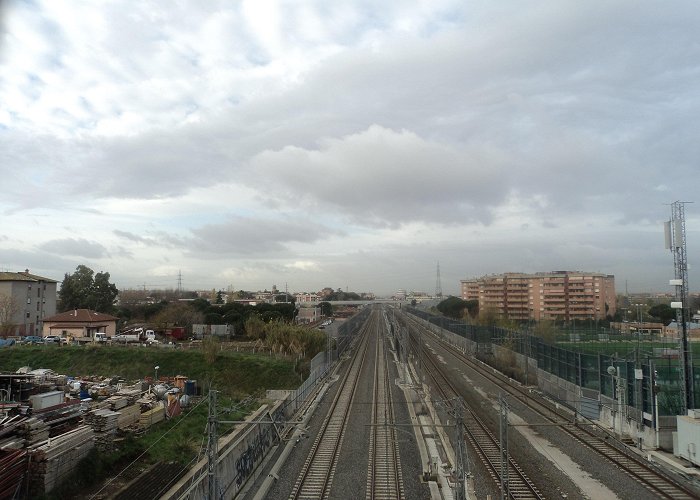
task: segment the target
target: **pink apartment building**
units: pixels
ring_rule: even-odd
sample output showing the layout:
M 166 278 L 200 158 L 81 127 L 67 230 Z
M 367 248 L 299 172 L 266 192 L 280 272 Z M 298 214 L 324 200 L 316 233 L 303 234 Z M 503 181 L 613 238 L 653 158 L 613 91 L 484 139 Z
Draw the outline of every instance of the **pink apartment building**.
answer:
M 480 311 L 489 308 L 497 311 L 501 315 L 513 320 L 556 320 L 563 321 L 601 319 L 614 315 L 616 310 L 616 295 L 613 275 L 572 271 L 556 271 L 554 272 L 529 274 L 521 273 L 508 273 L 484 276 L 479 278 L 460 280 L 462 299 L 467 300 L 478 300 Z

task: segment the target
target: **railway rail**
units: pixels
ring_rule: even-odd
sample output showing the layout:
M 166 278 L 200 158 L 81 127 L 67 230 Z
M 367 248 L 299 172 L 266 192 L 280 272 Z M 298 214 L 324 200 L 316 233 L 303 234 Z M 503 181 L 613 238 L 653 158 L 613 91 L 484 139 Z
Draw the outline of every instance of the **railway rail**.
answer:
M 502 467 L 500 442 L 490 431 L 483 421 L 469 408 L 465 408 L 462 416 L 464 429 L 468 441 L 477 454 L 496 484 L 500 488 L 504 481 L 503 472 L 507 481 L 508 498 L 516 500 L 525 499 L 543 499 L 544 497 L 539 491 L 533 482 L 518 464 L 512 456 L 508 455 L 507 460 L 508 465 L 506 469 Z M 429 377 L 434 381 L 434 385 L 443 398 L 448 401 L 460 396 L 459 391 L 445 374 L 433 357 L 428 355 L 422 355 L 423 365 Z M 420 348 L 415 338 L 409 335 L 415 348 Z M 461 411 L 461 405 L 453 408 L 454 413 Z
M 536 397 L 527 389 L 511 379 L 467 355 L 459 349 L 443 340 L 414 319 L 405 315 L 413 328 L 419 328 L 441 342 L 458 359 L 485 378 L 499 386 L 514 398 L 526 405 L 549 423 L 555 426 L 615 465 L 659 497 L 678 500 L 699 498 L 700 493 L 692 488 L 685 485 L 629 450 L 624 443 L 616 441 L 613 435 L 596 425 L 587 423 L 583 425 L 576 420 L 576 415 L 568 414 L 561 406 L 541 397 Z
M 369 344 L 369 329 L 378 322 L 377 315 L 373 313 L 372 320 L 367 322 L 360 335 L 360 343 L 352 359 L 351 364 L 340 383 L 340 387 L 332 403 L 329 411 L 313 444 L 309 454 L 290 494 L 289 499 L 328 499 L 330 490 L 347 424 L 353 398 L 357 388 Z
M 402 475 L 400 457 L 396 432 L 390 375 L 385 345 L 385 336 L 381 334 L 381 326 L 378 326 L 376 346 L 372 411 L 372 425 L 370 435 L 368 468 L 366 492 L 365 498 L 380 500 L 384 499 L 393 500 L 405 498 Z

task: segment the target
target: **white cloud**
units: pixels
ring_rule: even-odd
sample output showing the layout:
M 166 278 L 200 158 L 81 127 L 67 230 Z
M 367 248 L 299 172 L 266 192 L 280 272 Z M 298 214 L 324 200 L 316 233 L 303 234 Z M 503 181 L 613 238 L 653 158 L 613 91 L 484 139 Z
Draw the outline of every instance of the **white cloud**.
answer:
M 673 7 L 625 1 L 601 3 L 527 1 L 523 3 L 405 2 L 224 2 L 155 4 L 111 2 L 79 3 L 52 1 L 4 4 L 0 60 L 0 176 L 2 180 L 0 266 L 40 268 L 59 277 L 84 261 L 105 269 L 126 284 L 147 276 L 172 282 L 181 270 L 211 289 L 219 278 L 253 287 L 288 281 L 291 287 L 354 286 L 381 291 L 434 287 L 436 260 L 442 261 L 444 289 L 466 275 L 522 269 L 580 268 L 603 269 L 648 289 L 665 282 L 669 256 L 654 242 L 671 200 L 693 200 L 698 182 L 698 46 L 695 33 L 700 14 L 692 1 L 680 1 Z M 697 241 L 697 220 L 691 205 L 688 211 L 688 247 Z M 618 255 L 634 255 L 639 268 Z

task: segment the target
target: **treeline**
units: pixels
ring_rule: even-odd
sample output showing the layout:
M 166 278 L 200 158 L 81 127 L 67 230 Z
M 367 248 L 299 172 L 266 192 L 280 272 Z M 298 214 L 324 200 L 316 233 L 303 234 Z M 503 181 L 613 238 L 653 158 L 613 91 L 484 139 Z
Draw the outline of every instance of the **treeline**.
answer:
M 470 323 L 479 325 L 509 327 L 517 326 L 517 322 L 501 317 L 495 308 L 485 308 L 480 310 L 478 300 L 466 300 L 456 297 L 449 297 L 437 304 L 436 309 L 445 316 L 460 320 L 465 320 Z M 611 321 L 624 321 L 626 312 L 631 322 L 637 321 L 648 322 L 660 322 L 667 325 L 676 319 L 676 310 L 671 308 L 669 304 L 662 303 L 653 305 L 647 304 L 637 310 L 618 307 L 614 316 L 607 315 L 605 319 L 596 320 L 591 318 L 578 320 L 578 324 L 591 326 L 592 325 L 609 327 Z M 553 321 L 540 321 L 540 323 L 564 326 L 565 321 L 561 320 Z
M 236 336 L 246 335 L 246 323 L 249 318 L 254 317 L 265 323 L 280 322 L 292 322 L 296 314 L 294 303 L 278 303 L 274 304 L 262 303 L 254 306 L 240 303 L 212 304 L 205 299 L 199 298 L 191 301 L 162 301 L 156 304 L 125 306 L 120 307 L 116 313 L 123 325 L 139 321 L 143 321 L 159 331 L 171 326 L 179 326 L 184 327 L 190 331 L 193 324 L 231 325 Z

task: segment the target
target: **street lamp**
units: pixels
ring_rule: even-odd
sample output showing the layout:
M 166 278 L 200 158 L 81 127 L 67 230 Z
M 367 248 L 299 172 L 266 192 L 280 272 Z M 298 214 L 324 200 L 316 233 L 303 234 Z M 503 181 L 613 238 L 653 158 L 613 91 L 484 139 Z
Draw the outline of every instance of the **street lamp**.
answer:
M 158 366 L 156 366 L 154 367 L 155 373 L 154 383 L 157 382 L 158 378 L 158 371 L 160 367 Z

